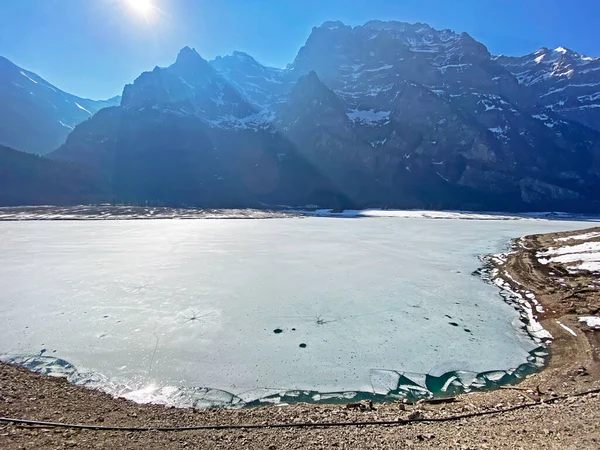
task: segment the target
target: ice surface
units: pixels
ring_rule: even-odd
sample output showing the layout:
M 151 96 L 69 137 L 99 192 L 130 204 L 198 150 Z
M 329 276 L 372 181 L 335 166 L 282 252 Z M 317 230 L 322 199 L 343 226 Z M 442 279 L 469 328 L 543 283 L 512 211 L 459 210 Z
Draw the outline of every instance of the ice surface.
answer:
M 476 255 L 499 252 L 511 239 L 522 235 L 589 227 L 585 222 L 529 220 L 433 220 L 421 218 L 308 218 L 303 219 L 241 220 L 53 221 L 0 222 L 0 353 L 31 368 L 69 376 L 69 380 L 140 401 L 203 407 L 211 404 L 234 407 L 258 402 L 329 401 L 368 397 L 377 398 L 468 390 L 513 380 L 544 363 L 543 349 L 515 321 L 521 321 L 521 313 L 500 298 L 497 288 L 471 275 L 481 264 Z

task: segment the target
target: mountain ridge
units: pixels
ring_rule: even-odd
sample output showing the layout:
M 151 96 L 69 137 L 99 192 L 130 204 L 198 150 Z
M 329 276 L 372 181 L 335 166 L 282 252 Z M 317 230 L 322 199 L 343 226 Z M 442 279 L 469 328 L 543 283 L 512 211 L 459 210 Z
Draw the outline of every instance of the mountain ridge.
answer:
M 293 62 L 284 69 L 265 67 L 243 51 L 208 61 L 190 47 L 183 48 L 172 65 L 146 72 L 125 88 L 120 106 L 105 109 L 77 127 L 62 146 L 49 157 L 72 161 L 102 173 L 113 197 L 124 201 L 203 206 L 282 204 L 298 206 L 312 204 L 327 207 L 411 207 L 493 210 L 600 209 L 596 195 L 600 188 L 600 133 L 574 116 L 565 116 L 536 100 L 539 95 L 510 70 L 512 62 L 491 55 L 485 46 L 465 33 L 434 29 L 424 24 L 372 21 L 354 27 L 331 21 L 314 28 Z
M 56 87 L 39 76 L 16 65 L 6 58 L 0 56 L 0 144 L 37 154 L 46 154 L 60 146 L 76 125 L 89 118 L 96 112 L 104 107 L 118 104 L 120 100 L 119 96 L 99 101 L 83 98 L 70 94 Z

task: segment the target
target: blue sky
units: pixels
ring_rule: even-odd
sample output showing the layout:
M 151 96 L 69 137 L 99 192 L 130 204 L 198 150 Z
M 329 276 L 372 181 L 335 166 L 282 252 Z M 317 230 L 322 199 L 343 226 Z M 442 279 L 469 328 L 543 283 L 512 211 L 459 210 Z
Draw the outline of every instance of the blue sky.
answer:
M 149 0 L 157 7 L 147 20 L 133 11 L 126 0 L 1 0 L 0 5 L 0 54 L 21 66 L 37 73 L 62 89 L 84 97 L 104 98 L 121 93 L 124 84 L 132 81 L 143 71 L 170 64 L 174 60 L 179 49 L 186 45 L 195 47 L 207 60 L 237 50 L 245 51 L 264 64 L 281 67 L 292 61 L 313 27 L 327 20 L 341 20 L 348 24 L 357 25 L 373 19 L 425 22 L 438 29 L 449 28 L 460 32 L 465 31 L 484 43 L 493 52 L 513 55 L 528 53 L 542 46 L 553 48 L 561 45 L 591 56 L 600 56 L 600 28 L 597 23 L 600 16 L 600 0 L 288 0 Z

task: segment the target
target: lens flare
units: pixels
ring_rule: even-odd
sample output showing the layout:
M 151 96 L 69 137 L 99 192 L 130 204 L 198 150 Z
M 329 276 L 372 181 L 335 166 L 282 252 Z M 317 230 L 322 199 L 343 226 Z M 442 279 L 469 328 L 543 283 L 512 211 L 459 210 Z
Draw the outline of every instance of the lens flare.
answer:
M 152 14 L 154 10 L 154 6 L 150 0 L 127 0 L 128 5 L 132 11 L 138 15 L 142 16 L 147 19 Z

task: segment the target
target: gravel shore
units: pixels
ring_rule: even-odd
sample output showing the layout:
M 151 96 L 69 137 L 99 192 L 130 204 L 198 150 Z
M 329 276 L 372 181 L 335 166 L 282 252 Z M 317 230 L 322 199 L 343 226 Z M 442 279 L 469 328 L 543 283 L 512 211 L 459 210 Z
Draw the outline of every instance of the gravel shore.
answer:
M 546 369 L 528 377 L 519 385 L 488 392 L 465 394 L 452 403 L 432 404 L 386 403 L 362 408 L 349 408 L 345 405 L 311 405 L 303 404 L 236 410 L 189 410 L 137 404 L 121 399 L 115 399 L 103 393 L 69 385 L 66 380 L 38 375 L 18 367 L 0 364 L 0 417 L 77 424 L 128 427 L 181 427 L 204 425 L 258 425 L 291 424 L 290 428 L 220 429 L 170 432 L 164 431 L 125 431 L 81 430 L 0 422 L 0 449 L 91 448 L 129 448 L 134 449 L 175 448 L 251 448 L 261 449 L 298 448 L 440 448 L 463 449 L 497 448 L 550 449 L 600 449 L 600 393 L 578 396 L 572 394 L 600 388 L 600 340 L 597 333 L 578 321 L 578 316 L 599 314 L 600 310 L 600 289 L 589 288 L 599 277 L 588 272 L 573 274 L 557 266 L 540 264 L 536 257 L 536 251 L 557 245 L 556 239 L 576 234 L 572 232 L 527 237 L 517 241 L 515 249 L 497 269 L 499 274 L 510 275 L 511 288 L 517 292 L 527 290 L 533 292 L 546 311 L 537 317 L 554 338 L 551 345 L 552 357 Z M 475 413 L 498 411 L 525 404 L 534 405 L 513 411 L 438 422 L 418 421 L 404 424 L 405 419 L 443 419 Z M 351 425 L 351 422 L 394 421 L 394 425 Z M 299 424 L 348 423 L 349 426 L 326 427 L 322 426 L 298 427 Z M 566 330 L 561 324 L 573 331 L 576 336 Z

